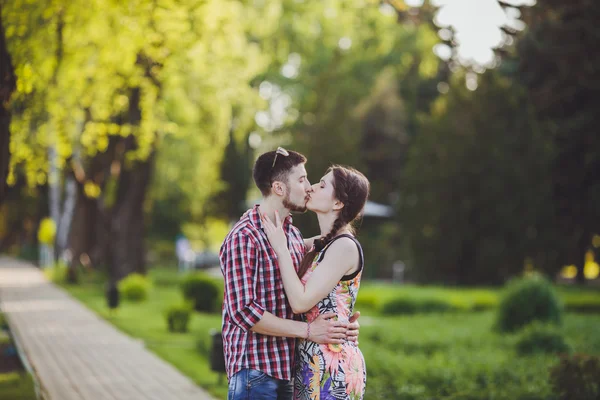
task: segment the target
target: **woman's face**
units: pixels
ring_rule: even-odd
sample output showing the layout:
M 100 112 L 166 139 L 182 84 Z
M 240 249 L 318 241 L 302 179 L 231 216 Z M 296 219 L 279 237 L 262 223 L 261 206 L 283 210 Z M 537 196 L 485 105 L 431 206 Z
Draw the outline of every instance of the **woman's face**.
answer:
M 320 181 L 312 185 L 309 199 L 306 205 L 309 210 L 316 212 L 326 213 L 334 209 L 337 200 L 335 199 L 333 183 L 333 173 L 331 171 L 322 177 Z

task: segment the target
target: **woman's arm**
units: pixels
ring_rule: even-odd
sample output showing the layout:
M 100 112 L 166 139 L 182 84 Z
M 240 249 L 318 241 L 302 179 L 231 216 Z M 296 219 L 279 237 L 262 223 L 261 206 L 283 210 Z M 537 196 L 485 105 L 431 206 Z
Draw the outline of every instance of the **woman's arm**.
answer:
M 277 254 L 279 267 L 282 277 L 283 285 L 292 309 L 296 314 L 308 311 L 331 292 L 343 276 L 356 269 L 359 257 L 358 250 L 354 242 L 347 238 L 342 238 L 334 242 L 329 248 L 319 267 L 304 286 L 298 277 L 287 246 L 287 240 L 277 213 L 275 226 L 267 216 L 263 217 L 265 230 L 273 248 Z
M 347 332 L 355 332 L 356 330 L 348 330 L 348 323 L 341 321 L 334 320 L 335 314 L 331 313 L 320 315 L 311 323 L 309 328 L 307 323 L 277 317 L 265 310 L 262 318 L 250 329 L 254 332 L 270 336 L 304 338 L 320 344 L 337 344 L 342 343 L 347 337 Z M 348 340 L 354 340 L 352 336 Z

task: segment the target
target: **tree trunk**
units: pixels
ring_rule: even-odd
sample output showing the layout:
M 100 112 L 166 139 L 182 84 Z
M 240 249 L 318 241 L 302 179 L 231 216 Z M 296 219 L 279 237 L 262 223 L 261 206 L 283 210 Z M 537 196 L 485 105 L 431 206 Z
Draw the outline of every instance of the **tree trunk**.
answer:
M 6 44 L 4 28 L 0 17 L 0 203 L 5 199 L 7 189 L 6 184 L 7 175 L 8 175 L 10 155 L 9 151 L 10 133 L 9 129 L 10 123 L 10 114 L 8 108 L 8 103 L 13 92 L 16 86 L 16 79 L 11 59 Z M 0 16 L 2 15 L 2 5 L 0 2 Z
M 69 247 L 71 254 L 71 261 L 68 270 L 68 282 L 75 283 L 78 281 L 77 272 L 79 266 L 87 264 L 88 260 L 92 260 L 91 255 L 98 245 L 98 239 L 100 236 L 97 232 L 102 223 L 95 199 L 86 196 L 82 184 L 77 184 L 77 198 L 72 222 L 70 227 L 69 242 Z
M 110 230 L 109 245 L 110 259 L 109 272 L 111 284 L 132 273 L 146 274 L 146 267 L 144 238 L 145 230 L 143 208 L 150 179 L 154 157 L 154 151 L 143 161 L 137 161 L 130 164 L 126 163 L 126 154 L 136 149 L 137 145 L 135 136 L 129 136 L 118 145 L 116 161 L 119 165 L 118 187 L 115 201 L 110 214 Z M 130 124 L 137 125 L 141 122 L 141 111 L 139 105 L 141 94 L 140 88 L 135 88 L 130 95 L 130 105 L 127 119 Z
M 143 207 L 154 161 L 154 153 L 143 162 L 138 162 L 129 169 L 123 168 L 119 181 L 117 200 L 114 206 L 111 218 L 111 227 L 110 244 L 112 260 L 112 279 L 119 280 L 131 273 L 146 274 L 146 267 L 144 237 L 145 233 Z

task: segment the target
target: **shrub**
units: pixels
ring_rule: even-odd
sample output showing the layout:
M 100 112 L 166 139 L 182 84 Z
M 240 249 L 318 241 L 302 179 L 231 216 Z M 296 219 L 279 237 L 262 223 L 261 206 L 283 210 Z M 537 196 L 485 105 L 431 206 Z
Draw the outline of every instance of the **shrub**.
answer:
M 381 305 L 380 297 L 373 293 L 365 293 L 363 294 L 359 293 L 354 309 L 360 311 L 367 310 L 378 311 Z
M 188 326 L 192 310 L 189 305 L 174 305 L 169 308 L 166 313 L 167 325 L 170 332 L 184 333 L 188 331 Z
M 42 270 L 45 277 L 52 282 L 59 284 L 65 283 L 67 280 L 68 267 L 64 263 L 61 262 L 53 264 L 53 265 Z
M 399 297 L 386 302 L 382 308 L 382 313 L 386 315 L 414 314 L 418 311 L 418 307 L 416 301 L 413 299 Z
M 557 324 L 561 323 L 563 308 L 550 282 L 541 277 L 532 277 L 512 281 L 508 285 L 505 293 L 501 300 L 499 305 L 496 323 L 496 329 L 503 332 L 512 332 L 534 321 L 539 321 Z
M 583 294 L 579 296 L 568 296 L 565 300 L 565 309 L 569 312 L 592 313 L 600 313 L 600 295 L 595 295 Z
M 204 273 L 194 273 L 186 276 L 182 283 L 182 290 L 185 299 L 190 301 L 196 311 L 205 312 L 217 312 L 221 298 L 221 288 L 219 282 Z
M 558 364 L 551 369 L 550 374 L 550 383 L 559 399 L 595 400 L 600 398 L 600 357 L 596 356 L 579 354 L 579 355 L 570 356 L 566 355 L 562 356 Z
M 534 322 L 526 327 L 525 328 L 516 341 L 516 348 L 518 353 L 522 355 L 537 353 L 567 353 L 571 351 L 571 347 L 566 341 L 563 335 L 553 326 L 538 322 Z
M 479 296 L 475 296 L 472 303 L 472 311 L 484 311 L 494 309 L 498 306 L 498 299 L 494 296 L 485 296 L 481 295 Z
M 135 302 L 141 302 L 147 299 L 151 284 L 147 277 L 136 273 L 134 273 L 121 280 L 118 284 L 119 293 L 124 299 Z
M 416 299 L 412 298 L 398 297 L 385 303 L 382 308 L 382 313 L 386 315 L 395 315 L 434 312 L 442 312 L 451 310 L 454 308 L 448 303 L 439 299 Z

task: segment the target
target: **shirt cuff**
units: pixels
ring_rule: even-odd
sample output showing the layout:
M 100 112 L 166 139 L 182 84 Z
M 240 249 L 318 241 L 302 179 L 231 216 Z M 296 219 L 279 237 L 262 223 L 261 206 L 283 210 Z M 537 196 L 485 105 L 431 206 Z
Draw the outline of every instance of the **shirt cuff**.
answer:
M 248 305 L 242 310 L 237 313 L 236 324 L 246 331 L 249 331 L 255 324 L 259 322 L 264 314 L 265 310 L 263 307 L 255 302 L 253 302 Z

